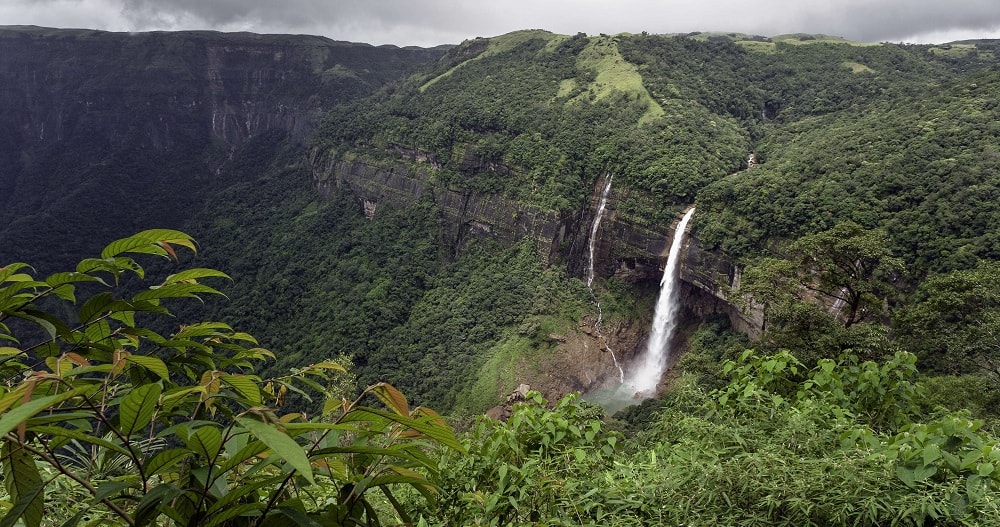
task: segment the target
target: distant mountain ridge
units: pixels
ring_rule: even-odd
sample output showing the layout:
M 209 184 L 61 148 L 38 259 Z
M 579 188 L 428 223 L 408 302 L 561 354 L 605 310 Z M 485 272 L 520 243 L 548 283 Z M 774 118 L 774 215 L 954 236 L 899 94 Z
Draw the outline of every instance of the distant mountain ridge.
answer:
M 189 190 L 210 180 L 234 147 L 269 133 L 286 134 L 300 143 L 308 142 L 322 115 L 336 104 L 366 95 L 438 58 L 447 48 L 419 49 L 348 43 L 306 35 L 264 35 L 202 31 L 131 33 L 7 26 L 0 30 L 0 243 L 0 261 L 36 255 L 34 239 L 57 241 L 57 245 L 79 251 L 82 234 L 96 223 L 101 237 L 118 236 L 145 225 L 179 226 L 192 207 Z

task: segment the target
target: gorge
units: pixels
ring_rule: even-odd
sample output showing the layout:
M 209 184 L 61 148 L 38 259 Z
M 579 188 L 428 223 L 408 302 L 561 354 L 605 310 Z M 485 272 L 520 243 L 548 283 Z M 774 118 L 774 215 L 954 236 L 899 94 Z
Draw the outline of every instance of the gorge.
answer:
M 38 28 L 6 28 L 0 31 L 0 72 L 7 87 L 0 100 L 0 244 L 3 260 L 53 261 L 92 251 L 99 242 L 153 226 L 184 228 L 214 250 L 199 257 L 228 269 L 249 303 L 205 308 L 288 342 L 279 359 L 292 364 L 317 354 L 349 350 L 365 383 L 385 377 L 432 401 L 484 409 L 529 377 L 551 397 L 623 379 L 622 366 L 641 354 L 675 221 L 692 202 L 700 207 L 677 263 L 684 319 L 693 327 L 720 316 L 728 327 L 756 339 L 763 330 L 766 303 L 747 301 L 742 292 L 745 265 L 775 244 L 863 212 L 857 219 L 869 227 L 887 225 L 908 232 L 897 198 L 884 198 L 905 183 L 872 177 L 871 197 L 819 173 L 836 164 L 801 152 L 800 132 L 814 140 L 869 110 L 895 123 L 892 107 L 882 107 L 886 86 L 934 120 L 940 105 L 958 104 L 942 95 L 962 75 L 980 75 L 977 91 L 991 85 L 989 43 L 963 55 L 929 47 L 857 46 L 848 43 L 691 37 L 558 35 L 531 30 L 434 49 L 371 47 L 305 37 L 194 33 L 128 35 Z M 949 253 L 949 265 L 990 254 L 988 221 L 996 208 L 982 202 L 971 217 L 962 252 Z M 920 266 L 936 248 L 923 231 L 892 238 L 892 248 Z M 866 146 L 852 146 L 840 174 L 875 170 L 873 150 L 884 144 L 872 136 Z M 459 276 L 470 283 L 488 272 L 496 288 L 487 294 L 461 288 Z M 293 298 L 292 316 L 269 312 L 266 306 L 284 296 Z M 795 197 L 782 179 L 790 174 L 812 174 Z M 848 60 L 869 65 L 873 73 L 819 67 Z M 928 199 L 925 186 L 908 190 L 909 204 Z M 883 134 L 915 133 L 901 118 Z M 918 171 L 916 150 L 911 157 L 888 157 Z M 41 240 L 55 241 L 60 254 L 43 253 Z M 306 320 L 325 320 L 328 325 L 316 331 Z M 503 90 L 491 75 L 505 71 Z M 747 78 L 746 85 L 731 87 L 733 77 Z M 747 151 L 757 151 L 748 172 Z M 702 91 L 702 83 L 728 88 Z

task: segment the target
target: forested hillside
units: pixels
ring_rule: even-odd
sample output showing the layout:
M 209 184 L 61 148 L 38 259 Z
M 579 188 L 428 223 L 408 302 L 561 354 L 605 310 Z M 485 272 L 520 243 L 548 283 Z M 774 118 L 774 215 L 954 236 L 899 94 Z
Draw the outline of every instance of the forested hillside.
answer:
M 675 37 L 649 35 L 565 36 L 528 30 L 490 39 L 467 40 L 434 67 L 366 100 L 342 106 L 330 114 L 313 144 L 322 155 L 400 172 L 429 173 L 429 184 L 470 194 L 498 193 L 569 218 L 593 206 L 595 183 L 606 174 L 614 174 L 613 215 L 619 233 L 647 226 L 665 231 L 684 205 L 697 204 L 694 233 L 700 247 L 746 271 L 741 290 L 737 277 L 718 277 L 717 290 L 728 291 L 739 308 L 759 311 L 773 347 L 806 346 L 809 357 L 824 357 L 861 345 L 887 352 L 915 328 L 902 325 L 910 298 L 929 275 L 972 269 L 997 259 L 996 136 L 997 44 L 984 42 L 936 46 L 859 44 L 824 36 L 794 35 L 772 38 L 703 34 Z M 602 291 L 620 291 L 627 275 L 611 273 L 636 258 L 655 264 L 660 255 L 611 238 Z M 581 238 L 553 239 L 568 269 L 579 269 Z M 951 371 L 977 372 L 965 359 L 931 360 L 936 353 L 911 340 L 908 344 L 931 364 L 952 363 Z M 333 172 L 313 164 L 320 178 L 340 178 L 336 163 L 324 160 Z M 561 223 L 583 231 L 577 219 Z
M 469 40 L 446 50 L 376 48 L 303 37 L 167 33 L 133 36 L 11 27 L 0 34 L 0 188 L 0 261 L 33 264 L 0 266 L 0 365 L 9 381 L 0 399 L 6 512 L 36 526 L 44 499 L 59 524 L 85 513 L 39 494 L 43 475 L 97 504 L 98 516 L 137 525 L 154 517 L 195 525 L 354 524 L 501 525 L 991 525 L 1000 521 L 1000 448 L 996 440 L 1000 403 L 1000 174 L 1000 43 L 984 41 L 935 45 L 863 44 L 820 35 L 558 35 L 536 30 Z M 682 252 L 680 331 L 671 342 L 675 363 L 653 398 L 612 415 L 567 393 L 616 386 L 644 345 L 674 224 L 691 205 L 696 212 Z M 122 455 L 139 476 L 91 467 L 85 476 L 60 456 L 73 440 Z M 88 439 L 88 432 L 71 409 L 99 422 L 106 439 Z M 139 449 L 144 433 L 166 436 L 170 450 L 153 441 Z M 436 408 L 460 432 L 457 439 L 437 415 L 415 405 Z M 524 382 L 541 392 L 506 396 Z M 591 263 L 597 277 L 590 288 L 582 278 Z M 98 392 L 111 406 L 91 404 Z

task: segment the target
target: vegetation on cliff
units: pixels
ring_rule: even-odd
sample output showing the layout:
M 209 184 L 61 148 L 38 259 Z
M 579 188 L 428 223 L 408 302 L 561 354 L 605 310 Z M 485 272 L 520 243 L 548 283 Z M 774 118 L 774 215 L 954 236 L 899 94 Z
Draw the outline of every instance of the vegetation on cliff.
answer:
M 617 222 L 667 228 L 682 204 L 698 203 L 694 229 L 701 243 L 746 268 L 748 277 L 735 299 L 752 292 L 747 308 L 763 304 L 770 323 L 764 341 L 772 352 L 784 346 L 800 350 L 810 364 L 848 349 L 864 349 L 866 357 L 885 358 L 902 344 L 927 358 L 927 341 L 906 340 L 919 329 L 907 325 L 906 306 L 928 294 L 917 286 L 926 279 L 976 268 L 997 260 L 996 147 L 997 56 L 995 43 L 981 42 L 973 46 L 866 45 L 802 34 L 771 39 L 732 35 L 696 35 L 692 38 L 647 35 L 565 36 L 533 31 L 468 41 L 451 51 L 433 70 L 331 113 L 313 145 L 316 149 L 386 167 L 420 164 L 442 185 L 471 192 L 501 193 L 543 208 L 576 211 L 584 209 L 595 181 L 605 173 L 615 173 Z M 965 321 L 953 304 L 927 302 L 941 319 Z M 950 372 L 982 373 L 967 360 Z M 858 241 L 840 240 L 837 251 L 822 251 L 842 235 Z M 759 162 L 748 171 L 747 152 Z M 941 361 L 926 360 L 925 367 L 941 366 Z

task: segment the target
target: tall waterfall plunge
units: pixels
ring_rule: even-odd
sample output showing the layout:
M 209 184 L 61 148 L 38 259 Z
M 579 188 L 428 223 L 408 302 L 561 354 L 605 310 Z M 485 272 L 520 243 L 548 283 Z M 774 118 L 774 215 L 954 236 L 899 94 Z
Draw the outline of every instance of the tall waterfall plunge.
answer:
M 586 394 L 585 399 L 600 405 L 610 414 L 630 405 L 654 396 L 656 388 L 668 365 L 670 351 L 668 345 L 676 327 L 679 308 L 678 269 L 685 231 L 694 211 L 692 206 L 684 215 L 677 225 L 668 255 L 668 259 L 661 282 L 661 287 L 654 315 L 654 319 L 646 349 L 633 363 L 627 376 L 621 385 L 602 389 Z
M 661 282 L 660 294 L 655 309 L 653 323 L 645 351 L 633 367 L 626 382 L 626 386 L 645 397 L 652 396 L 668 364 L 670 351 L 668 345 L 676 327 L 679 307 L 678 288 L 679 290 L 678 266 L 683 240 L 687 225 L 696 210 L 692 206 L 677 225 L 670 249 L 667 262 Z

